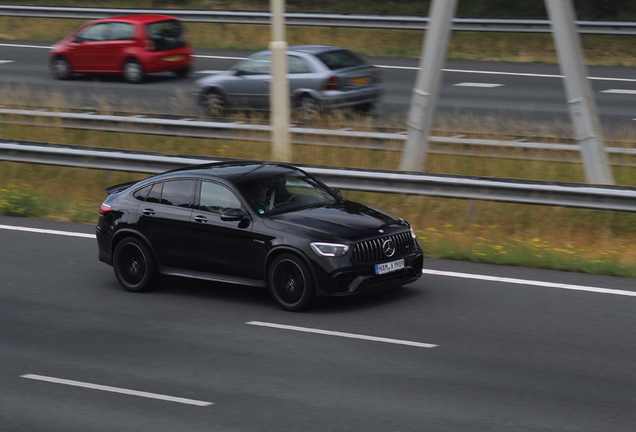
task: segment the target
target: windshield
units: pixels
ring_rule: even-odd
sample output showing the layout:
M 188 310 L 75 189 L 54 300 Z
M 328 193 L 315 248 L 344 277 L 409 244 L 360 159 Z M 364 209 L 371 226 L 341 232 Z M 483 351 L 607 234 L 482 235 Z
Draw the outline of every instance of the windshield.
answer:
M 311 206 L 332 204 L 337 201 L 331 193 L 313 179 L 301 173 L 287 173 L 264 177 L 239 184 L 239 187 L 256 212 L 260 214 L 279 214 L 294 211 Z

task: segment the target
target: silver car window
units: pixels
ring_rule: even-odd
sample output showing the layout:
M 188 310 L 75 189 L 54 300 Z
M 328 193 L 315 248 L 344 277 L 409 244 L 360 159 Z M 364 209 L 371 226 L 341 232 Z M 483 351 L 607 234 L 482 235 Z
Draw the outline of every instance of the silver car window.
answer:
M 253 59 L 250 59 L 244 62 L 239 65 L 239 70 L 242 74 L 246 75 L 251 74 L 270 74 L 271 60 L 270 54 Z
M 290 55 L 288 58 L 288 69 L 289 73 L 293 74 L 298 73 L 307 73 L 311 72 L 304 60 L 299 57 Z

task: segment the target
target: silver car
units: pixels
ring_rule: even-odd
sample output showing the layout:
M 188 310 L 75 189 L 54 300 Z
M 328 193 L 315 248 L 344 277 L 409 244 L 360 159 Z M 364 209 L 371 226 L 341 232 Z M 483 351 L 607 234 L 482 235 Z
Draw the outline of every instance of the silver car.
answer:
M 323 45 L 290 46 L 287 51 L 288 71 L 292 112 L 302 121 L 311 119 L 324 109 L 342 107 L 354 107 L 362 111 L 370 111 L 379 101 L 383 92 L 380 85 L 382 78 L 381 70 L 350 50 L 338 47 Z M 208 116 L 217 117 L 222 115 L 229 109 L 269 110 L 269 100 L 271 55 L 271 51 L 262 51 L 252 55 L 226 71 L 197 80 L 193 89 L 197 102 Z

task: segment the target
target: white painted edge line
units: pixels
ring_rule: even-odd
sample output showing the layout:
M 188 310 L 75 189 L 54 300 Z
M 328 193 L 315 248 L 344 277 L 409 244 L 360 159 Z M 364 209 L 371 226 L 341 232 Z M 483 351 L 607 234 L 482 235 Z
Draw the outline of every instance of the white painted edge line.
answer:
M 280 329 L 311 333 L 333 336 L 356 339 L 395 344 L 401 345 L 405 345 L 423 348 L 434 348 L 439 345 L 425 343 L 372 336 L 363 335 L 333 331 L 310 328 L 270 323 L 255 321 L 249 321 L 244 324 Z
M 454 272 L 423 269 L 422 274 L 462 278 L 498 282 L 512 284 L 525 285 L 581 291 L 608 294 L 636 297 L 636 292 L 631 291 L 576 285 L 548 282 L 528 280 L 500 277 L 462 273 Z
M 133 390 L 82 382 L 32 374 L 26 374 L 19 377 L 30 379 L 54 383 L 85 388 L 104 391 L 142 397 L 186 404 L 201 406 L 206 406 L 213 405 L 213 403 L 209 402 L 171 396 Z
M 423 269 L 421 273 L 426 274 L 470 279 L 483 280 L 514 284 L 536 286 L 565 289 L 601 293 L 636 297 L 636 292 L 631 291 L 611 289 L 596 287 L 574 285 L 528 280 L 481 275 L 442 271 Z M 0 229 L 57 235 L 85 238 L 95 239 L 96 235 L 83 233 L 44 229 L 5 225 L 0 225 Z M 355 335 L 345 334 L 347 333 L 330 332 L 325 330 L 307 329 L 301 330 L 299 326 L 298 328 L 287 328 L 293 330 L 335 335 L 345 337 L 349 337 L 386 342 L 390 339 L 376 338 L 371 336 Z M 417 342 L 399 341 L 389 343 L 418 344 Z
M 46 49 L 50 49 L 53 47 L 51 46 L 42 46 L 30 45 L 12 44 L 0 43 L 0 46 L 12 47 L 25 48 L 35 48 Z
M 636 90 L 626 89 L 609 89 L 605 90 L 602 90 L 601 93 L 620 94 L 625 94 L 636 95 Z
M 0 64 L 5 64 L 15 62 L 12 60 L 0 60 Z
M 552 74 L 520 73 L 514 72 L 488 71 L 470 70 L 448 69 L 441 69 L 445 72 L 481 74 L 494 75 L 521 76 L 529 77 L 548 78 L 564 78 L 564 75 Z M 636 82 L 636 79 L 604 77 L 586 77 L 591 80 L 612 81 L 625 82 Z M 419 67 L 396 66 L 382 65 L 374 65 L 377 67 L 389 69 L 419 70 Z
M 66 236 L 75 237 L 88 238 L 95 239 L 97 235 L 83 233 L 62 231 L 56 230 L 42 229 L 25 227 L 5 225 L 0 225 L 0 229 L 27 232 L 49 234 Z
M 464 87 L 489 88 L 494 88 L 504 86 L 504 84 L 488 83 L 467 82 L 463 82 L 461 83 L 453 84 L 453 86 Z
M 193 55 L 193 57 L 198 58 L 218 59 L 237 60 L 243 60 L 247 58 L 245 57 L 241 57 L 221 56 L 215 56 L 197 55 Z

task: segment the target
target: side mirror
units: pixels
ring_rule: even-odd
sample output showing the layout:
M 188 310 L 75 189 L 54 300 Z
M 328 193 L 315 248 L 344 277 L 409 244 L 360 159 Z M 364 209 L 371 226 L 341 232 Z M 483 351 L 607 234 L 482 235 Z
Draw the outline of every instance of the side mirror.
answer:
M 243 210 L 242 209 L 234 208 L 235 209 L 231 209 L 227 210 L 221 214 L 221 220 L 224 221 L 240 221 L 246 218 L 247 216 Z

